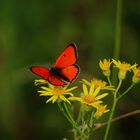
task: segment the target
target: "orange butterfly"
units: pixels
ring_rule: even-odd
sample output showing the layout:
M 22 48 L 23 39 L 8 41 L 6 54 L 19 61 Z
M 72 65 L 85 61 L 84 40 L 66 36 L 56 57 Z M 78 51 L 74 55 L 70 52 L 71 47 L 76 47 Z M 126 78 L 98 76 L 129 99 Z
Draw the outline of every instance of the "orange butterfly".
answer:
M 77 60 L 77 48 L 75 44 L 69 44 L 65 49 L 60 55 L 57 59 L 54 64 L 50 69 L 42 67 L 31 67 L 30 69 L 33 73 L 38 75 L 44 79 L 46 80 L 53 85 L 60 86 L 66 85 L 68 83 L 66 82 L 71 82 L 75 79 L 76 79 L 79 73 L 80 69 L 78 65 L 76 64 Z

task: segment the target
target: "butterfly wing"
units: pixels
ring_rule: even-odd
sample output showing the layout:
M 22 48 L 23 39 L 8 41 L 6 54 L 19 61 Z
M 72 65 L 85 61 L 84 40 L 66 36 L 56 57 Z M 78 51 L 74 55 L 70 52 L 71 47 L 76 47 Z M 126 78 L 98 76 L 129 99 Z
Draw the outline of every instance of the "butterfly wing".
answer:
M 65 68 L 76 63 L 77 59 L 77 48 L 75 44 L 70 44 L 70 46 L 69 44 L 57 59 L 55 62 L 53 67 L 58 68 Z
M 42 67 L 31 67 L 30 69 L 34 74 L 38 75 L 49 82 L 50 83 L 57 86 L 62 86 L 66 84 L 67 83 L 63 81 L 57 76 L 51 76 L 50 74 L 50 70 L 46 68 Z
M 48 80 L 49 76 L 50 76 L 50 72 L 49 69 L 42 67 L 31 67 L 30 69 L 34 74 L 38 75 L 43 78 L 43 79 Z
M 61 72 L 62 75 L 66 77 L 67 80 L 68 78 L 68 82 L 72 82 L 75 78 L 76 79 L 79 73 L 79 66 L 75 64 L 73 65 L 72 65 L 62 69 Z
M 59 77 L 55 76 L 50 76 L 48 80 L 50 84 L 51 83 L 53 85 L 58 86 L 62 86 L 66 84 L 66 82 L 62 81 Z

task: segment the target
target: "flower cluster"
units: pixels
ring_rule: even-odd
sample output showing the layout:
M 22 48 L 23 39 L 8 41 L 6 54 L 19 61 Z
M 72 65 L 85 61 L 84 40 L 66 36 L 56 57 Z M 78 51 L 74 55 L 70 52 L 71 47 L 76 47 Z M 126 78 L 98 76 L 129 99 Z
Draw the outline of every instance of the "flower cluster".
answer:
M 49 97 L 46 102 L 47 103 L 51 102 L 54 103 L 58 101 L 58 102 L 62 101 L 67 103 L 70 104 L 71 104 L 71 101 L 79 101 L 82 105 L 92 108 L 96 109 L 96 111 L 94 117 L 98 118 L 102 116 L 105 113 L 109 111 L 109 109 L 107 109 L 107 105 L 103 105 L 103 103 L 102 99 L 108 95 L 108 93 L 104 92 L 106 93 L 101 92 L 104 90 L 113 90 L 113 88 L 112 86 L 108 86 L 107 83 L 101 80 L 91 80 L 90 82 L 85 79 L 82 79 L 82 84 L 83 90 L 81 96 L 76 96 L 71 92 L 78 87 L 75 86 L 71 88 L 68 88 L 69 85 L 63 86 L 56 86 L 52 85 L 45 80 L 43 79 L 39 79 L 34 81 L 36 82 L 34 83 L 36 86 L 39 85 L 44 85 L 40 87 L 40 90 L 38 90 L 38 93 L 40 93 L 40 96 L 45 96 Z
M 139 68 L 137 64 L 130 65 L 129 63 L 122 61 L 124 62 L 122 62 L 118 60 L 118 61 L 114 59 L 113 58 L 111 62 L 109 58 L 108 60 L 106 59 L 105 59 L 101 61 L 100 59 L 99 65 L 101 69 L 102 70 L 104 75 L 106 76 L 110 76 L 111 73 L 110 70 L 112 63 L 114 67 L 118 68 L 119 72 L 118 71 L 118 76 L 119 80 L 124 80 L 126 77 L 128 71 L 133 71 L 133 75 L 132 82 L 134 83 L 138 83 L 140 80 L 140 66 Z M 107 74 L 108 73 L 110 74 Z
M 107 105 L 104 105 L 103 102 L 103 98 L 105 98 L 108 94 L 111 90 L 111 92 L 115 91 L 115 89 L 110 83 L 108 86 L 107 82 L 101 80 L 95 79 L 89 81 L 85 79 L 83 79 L 81 80 L 82 86 L 83 87 L 82 90 L 81 94 L 79 94 L 75 95 L 72 91 L 79 87 L 75 86 L 71 88 L 67 87 L 69 86 L 69 84 L 65 86 L 56 86 L 52 85 L 45 80 L 43 79 L 38 79 L 40 80 L 35 80 L 35 85 L 41 85 L 40 90 L 39 88 L 38 92 L 40 95 L 41 96 L 45 96 L 49 97 L 46 102 L 46 103 L 53 102 L 51 103 L 60 102 L 64 102 L 70 104 L 71 104 L 72 101 L 77 101 L 81 103 L 83 105 L 89 107 L 87 108 L 91 108 L 95 109 L 95 112 L 94 117 L 97 118 L 101 117 L 103 114 L 109 111 L 109 109 L 107 109 Z M 111 73 L 111 68 L 116 67 L 118 70 L 118 76 L 119 80 L 124 80 L 126 77 L 128 71 L 133 71 L 133 75 L 132 80 L 133 83 L 138 83 L 140 80 L 140 68 L 137 64 L 131 65 L 129 63 L 125 62 L 117 61 L 113 59 L 112 60 L 108 59 L 109 60 L 105 59 L 101 61 L 99 61 L 99 65 L 103 73 L 106 77 L 110 77 Z
M 98 118 L 102 116 L 102 115 L 110 110 L 106 109 L 107 107 L 107 105 L 103 105 L 103 101 L 100 99 L 102 99 L 108 95 L 108 93 L 104 92 L 106 93 L 102 93 L 101 91 L 105 86 L 103 88 L 99 85 L 101 84 L 102 86 L 103 82 L 102 84 L 100 80 L 98 84 L 96 80 L 96 84 L 91 83 L 84 79 L 83 80 L 83 91 L 80 97 L 72 97 L 68 98 L 71 100 L 75 100 L 80 102 L 84 105 L 88 107 L 95 108 L 96 110 L 94 117 Z M 102 108 L 104 109 L 101 109 Z
M 83 79 L 79 82 L 82 84 L 82 89 L 78 88 L 77 86 L 69 87 L 70 83 L 64 86 L 56 86 L 51 84 L 47 81 L 43 79 L 41 79 L 35 80 L 34 84 L 41 87 L 38 91 L 38 92 L 40 96 L 46 96 L 47 98 L 46 103 L 58 103 L 58 105 L 60 109 L 70 123 L 72 124 L 75 135 L 75 139 L 77 139 L 77 134 L 78 134 L 85 139 L 88 139 L 88 135 L 90 135 L 90 129 L 94 127 L 95 123 L 93 122 L 98 119 L 104 114 L 110 111 L 110 114 L 108 122 L 108 128 L 110 126 L 114 111 L 118 100 L 128 93 L 136 83 L 140 82 L 140 67 L 136 64 L 132 65 L 126 62 L 121 62 L 119 59 L 118 61 L 114 59 L 105 59 L 99 61 L 99 66 L 102 71 L 104 76 L 106 76 L 108 82 L 96 79 L 93 79 L 89 81 L 85 79 Z M 128 72 L 132 72 L 133 74 L 132 79 L 132 83 L 124 92 L 120 92 L 120 89 L 123 81 L 126 77 Z M 108 109 L 107 104 L 104 103 L 104 98 L 108 96 L 110 92 L 112 92 L 114 97 L 113 100 L 113 105 L 111 109 Z M 111 70 L 115 68 L 117 68 L 118 80 L 119 78 L 117 85 L 113 85 L 112 79 L 110 78 L 113 70 Z M 74 101 L 78 103 L 80 103 L 80 109 L 78 110 L 79 114 L 75 122 L 75 117 L 73 117 L 73 109 L 74 105 L 73 103 Z M 78 94 L 75 94 L 73 90 L 77 89 Z

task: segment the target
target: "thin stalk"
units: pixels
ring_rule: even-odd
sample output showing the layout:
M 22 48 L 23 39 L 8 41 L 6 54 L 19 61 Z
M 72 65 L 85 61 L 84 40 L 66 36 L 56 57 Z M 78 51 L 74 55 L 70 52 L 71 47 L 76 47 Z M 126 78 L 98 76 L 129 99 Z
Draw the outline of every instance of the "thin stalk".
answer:
M 64 110 L 60 103 L 58 103 L 59 108 L 60 110 L 70 123 L 73 124 L 71 120 Z
M 81 119 L 82 111 L 82 107 L 81 105 L 79 112 L 78 117 L 76 122 L 79 123 Z
M 107 125 L 106 132 L 105 130 L 105 135 L 103 140 L 107 140 L 108 134 L 110 129 L 111 123 L 112 118 L 114 113 L 117 102 L 116 97 L 114 97 L 114 101 L 113 104 L 109 118 Z
M 89 140 L 89 139 L 91 135 L 92 128 L 94 124 L 94 117 L 95 111 L 93 109 L 92 111 L 89 119 L 89 123 L 87 127 L 87 140 Z
M 84 132 L 83 134 L 80 129 L 79 129 L 77 125 L 70 112 L 69 111 L 69 110 L 66 104 L 64 102 L 64 107 L 68 115 L 72 122 L 73 126 L 75 129 L 76 131 L 77 129 L 77 133 L 78 131 L 81 137 L 81 140 L 84 140 L 85 134 L 84 136 Z
M 140 114 L 140 109 L 136 109 L 138 110 L 135 110 L 131 112 L 129 112 L 125 114 L 119 116 L 112 119 L 111 122 L 116 122 L 117 121 L 125 118 L 128 117 L 138 114 Z M 95 124 L 95 127 L 93 131 L 94 131 L 105 126 L 105 124 L 106 126 L 108 122 L 103 122 L 105 123 L 99 123 Z M 97 124 L 97 128 L 96 126 Z
M 116 11 L 117 9 L 116 14 L 116 20 L 115 35 L 115 42 L 114 57 L 115 59 L 119 59 L 120 51 L 121 36 L 121 26 L 122 12 L 122 0 L 117 0 L 117 7 Z
M 74 129 L 73 128 L 74 140 L 78 139 L 77 138 L 77 131 Z
M 85 116 L 85 112 L 86 111 L 82 110 L 81 118 L 83 127 L 85 124 L 85 119 L 84 121 Z
M 140 113 L 140 109 L 130 112 L 127 113 L 120 116 L 116 117 L 110 121 L 113 122 L 114 122 L 127 117 L 138 114 Z
M 114 94 L 114 98 L 112 107 L 111 111 L 108 122 L 107 127 L 105 132 L 104 139 L 102 140 L 107 140 L 107 139 L 109 132 L 111 124 L 111 121 L 113 117 L 116 106 L 117 102 L 117 94 L 119 89 L 120 89 L 122 82 L 122 80 L 120 80 L 116 90 Z
M 113 58 L 115 59 L 119 59 L 120 53 L 120 48 L 121 44 L 120 46 L 121 40 L 121 26 L 122 12 L 122 0 L 117 0 L 116 15 L 115 31 L 115 45 Z M 112 81 L 113 85 L 116 85 L 117 81 L 116 69 L 113 69 L 112 76 Z
M 84 108 L 83 110 L 82 108 L 81 117 L 82 129 L 82 133 L 84 133 L 85 129 L 85 113 Z M 86 140 L 86 135 L 85 138 Z M 83 108 L 83 106 L 81 107 Z
M 73 125 L 73 122 L 72 121 L 67 114 L 59 102 L 58 105 L 60 110 L 70 123 Z M 73 128 L 74 140 L 78 139 L 77 138 L 77 131 L 74 129 Z
M 136 83 L 132 83 L 129 88 L 118 97 L 117 100 L 121 99 L 124 95 L 125 95 L 132 89 L 135 84 Z
M 112 86 L 111 79 L 110 81 L 110 76 L 108 76 L 107 79 L 110 86 Z
M 90 120 L 90 124 L 89 124 L 91 128 L 92 128 L 94 120 L 94 116 L 95 112 L 94 109 L 91 114 Z
M 75 126 L 76 124 L 71 114 L 68 109 L 67 105 L 64 103 L 64 107 L 69 117 L 73 123 Z

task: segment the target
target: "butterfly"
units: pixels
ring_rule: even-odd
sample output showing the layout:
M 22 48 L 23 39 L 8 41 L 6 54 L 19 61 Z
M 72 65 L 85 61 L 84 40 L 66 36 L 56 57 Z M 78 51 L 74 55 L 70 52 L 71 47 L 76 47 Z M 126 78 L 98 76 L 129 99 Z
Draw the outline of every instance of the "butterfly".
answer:
M 69 44 L 60 55 L 56 60 L 52 67 L 49 69 L 50 68 L 40 67 L 30 67 L 31 72 L 41 77 L 46 80 L 51 84 L 57 86 L 61 86 L 65 85 L 69 82 L 71 82 L 75 79 L 76 79 L 80 71 L 80 69 L 78 65 L 76 64 L 78 55 L 77 50 L 77 49 L 76 45 L 72 43 L 73 44 Z

